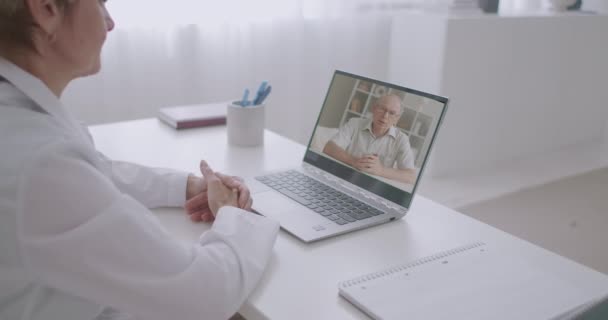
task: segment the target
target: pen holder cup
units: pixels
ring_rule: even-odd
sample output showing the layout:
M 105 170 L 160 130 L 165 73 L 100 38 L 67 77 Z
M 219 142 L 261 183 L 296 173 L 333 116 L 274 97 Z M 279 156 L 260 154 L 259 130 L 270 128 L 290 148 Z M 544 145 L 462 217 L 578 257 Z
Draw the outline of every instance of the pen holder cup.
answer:
M 232 145 L 239 146 L 249 147 L 262 145 L 264 140 L 265 116 L 265 104 L 253 105 L 244 107 L 239 104 L 241 102 L 236 101 L 227 105 L 227 131 L 228 143 Z

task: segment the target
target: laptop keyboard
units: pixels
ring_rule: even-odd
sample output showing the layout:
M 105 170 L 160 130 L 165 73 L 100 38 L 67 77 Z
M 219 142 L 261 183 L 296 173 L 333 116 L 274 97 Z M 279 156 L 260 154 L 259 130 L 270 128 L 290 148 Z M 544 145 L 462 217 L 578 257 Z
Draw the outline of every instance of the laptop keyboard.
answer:
M 295 170 L 294 170 L 257 177 L 255 179 L 275 190 L 305 206 L 339 225 L 343 225 L 383 214 L 383 212 L 370 206 Z

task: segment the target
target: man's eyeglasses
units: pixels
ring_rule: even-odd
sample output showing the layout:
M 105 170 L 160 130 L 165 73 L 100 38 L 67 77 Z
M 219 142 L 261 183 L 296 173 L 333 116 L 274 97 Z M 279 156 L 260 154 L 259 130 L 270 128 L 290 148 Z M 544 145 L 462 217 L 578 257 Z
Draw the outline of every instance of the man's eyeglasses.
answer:
M 389 114 L 387 115 L 392 118 L 400 116 L 400 113 L 393 110 L 388 110 L 387 108 L 378 106 L 373 109 L 374 112 L 378 114 L 384 116 L 385 114 Z

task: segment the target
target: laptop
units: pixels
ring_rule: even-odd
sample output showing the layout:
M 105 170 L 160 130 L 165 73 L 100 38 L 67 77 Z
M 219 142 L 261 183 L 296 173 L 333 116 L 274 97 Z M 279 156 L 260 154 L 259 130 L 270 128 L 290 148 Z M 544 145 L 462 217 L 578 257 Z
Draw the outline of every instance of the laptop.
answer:
M 311 242 L 400 219 L 408 213 L 430 151 L 446 111 L 448 99 L 435 95 L 341 71 L 335 71 L 301 165 L 285 171 L 268 173 L 247 180 L 254 200 L 253 210 L 260 214 L 277 220 L 283 229 L 305 242 Z

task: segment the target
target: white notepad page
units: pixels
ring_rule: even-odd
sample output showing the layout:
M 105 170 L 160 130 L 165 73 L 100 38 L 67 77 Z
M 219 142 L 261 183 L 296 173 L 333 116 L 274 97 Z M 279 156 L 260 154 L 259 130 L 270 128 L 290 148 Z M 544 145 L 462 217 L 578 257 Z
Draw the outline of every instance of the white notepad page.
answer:
M 585 302 L 583 293 L 576 286 L 554 276 L 550 270 L 543 270 L 512 255 L 504 254 L 483 243 L 476 243 L 438 254 L 396 267 L 339 283 L 340 294 L 374 319 L 510 319 L 548 319 Z

